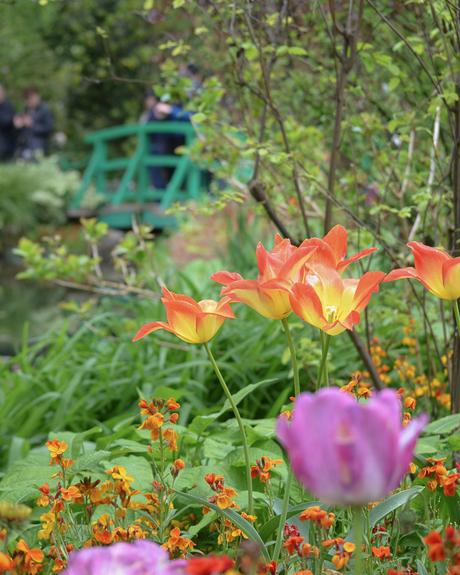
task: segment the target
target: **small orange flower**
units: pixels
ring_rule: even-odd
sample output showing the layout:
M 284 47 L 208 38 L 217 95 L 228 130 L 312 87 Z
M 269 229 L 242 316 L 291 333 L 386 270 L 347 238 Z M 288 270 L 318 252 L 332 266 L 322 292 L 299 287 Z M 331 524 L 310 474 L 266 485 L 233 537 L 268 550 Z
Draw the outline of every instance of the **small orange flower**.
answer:
M 15 551 L 13 557 L 14 563 L 23 566 L 25 571 L 30 575 L 36 575 L 41 569 L 41 565 L 44 560 L 44 552 L 37 548 L 30 548 L 24 539 L 20 539 L 16 545 Z
M 81 502 L 82 500 L 82 496 L 77 486 L 70 486 L 69 488 L 65 488 L 61 487 L 60 490 L 60 494 L 62 498 L 64 501 L 73 502 Z
M 191 297 L 171 292 L 167 288 L 163 288 L 163 296 L 161 300 L 166 310 L 167 322 L 153 322 L 143 325 L 133 339 L 134 343 L 155 331 L 163 329 L 172 333 L 187 343 L 197 344 L 209 342 L 221 327 L 226 319 L 234 319 L 234 314 L 229 304 L 231 298 L 225 297 L 218 302 L 211 300 L 204 300 L 197 302 Z
M 165 441 L 168 448 L 172 451 L 177 451 L 177 436 L 176 431 L 171 428 L 169 428 L 163 431 L 163 438 Z
M 282 464 L 283 460 L 279 459 L 273 460 L 266 456 L 262 456 L 261 459 L 256 461 L 256 465 L 251 467 L 251 474 L 252 478 L 259 478 L 262 483 L 266 483 L 270 480 L 271 470 L 274 466 Z
M 195 545 L 190 538 L 186 538 L 181 536 L 179 527 L 174 527 L 176 528 L 171 529 L 168 540 L 163 546 L 166 549 L 174 556 L 179 555 L 180 557 L 184 557 L 188 551 L 192 550 Z
M 294 553 L 298 553 L 301 551 L 300 547 L 305 539 L 302 536 L 290 535 L 283 544 L 283 546 L 286 550 L 289 555 L 293 555 Z
M 377 558 L 382 559 L 391 558 L 391 551 L 389 546 L 383 546 L 379 547 L 373 546 L 371 549 L 372 555 Z
M 5 573 L 13 570 L 14 566 L 12 558 L 4 552 L 0 551 L 0 573 Z
M 318 506 L 312 506 L 303 511 L 300 515 L 300 521 L 311 521 L 315 522 L 318 526 L 326 529 L 330 528 L 335 522 L 335 514 L 331 512 L 327 512 Z
M 36 503 L 38 506 L 45 507 L 50 504 L 50 490 L 49 485 L 50 484 L 46 483 L 38 488 L 41 494 L 38 498 L 37 497 Z

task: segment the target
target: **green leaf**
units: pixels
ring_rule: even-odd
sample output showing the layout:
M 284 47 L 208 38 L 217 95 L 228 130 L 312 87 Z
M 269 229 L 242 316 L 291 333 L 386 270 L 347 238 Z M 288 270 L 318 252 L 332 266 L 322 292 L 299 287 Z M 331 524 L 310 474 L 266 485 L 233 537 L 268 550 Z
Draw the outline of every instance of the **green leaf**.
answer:
M 308 52 L 303 48 L 299 46 L 293 46 L 288 48 L 288 52 L 290 55 L 303 56 L 307 56 L 308 54 Z
M 217 513 L 223 515 L 230 520 L 247 535 L 249 539 L 251 539 L 259 545 L 266 560 L 270 560 L 270 556 L 266 547 L 258 532 L 256 530 L 251 523 L 242 517 L 232 509 L 222 509 L 215 505 L 200 497 L 187 493 L 176 491 L 177 495 L 191 502 L 199 504 L 200 506 L 207 507 L 213 510 Z
M 420 575 L 429 575 L 427 570 L 423 563 L 419 560 L 416 561 L 417 569 Z
M 460 427 L 460 414 L 453 414 L 432 422 L 425 427 L 424 433 L 429 435 L 440 434 L 444 434 L 451 433 L 455 429 Z
M 222 407 L 219 411 L 209 415 L 195 417 L 189 426 L 189 430 L 194 432 L 200 434 L 214 421 L 219 417 L 228 411 L 230 411 L 232 408 L 228 400 L 226 399 Z M 278 378 L 272 378 L 248 385 L 233 395 L 233 400 L 237 406 L 244 398 L 263 385 L 271 384 L 277 382 Z
M 408 503 L 412 499 L 421 493 L 426 488 L 423 486 L 415 486 L 406 490 L 396 493 L 378 505 L 370 511 L 370 521 L 371 527 L 373 527 L 386 516 L 400 507 Z

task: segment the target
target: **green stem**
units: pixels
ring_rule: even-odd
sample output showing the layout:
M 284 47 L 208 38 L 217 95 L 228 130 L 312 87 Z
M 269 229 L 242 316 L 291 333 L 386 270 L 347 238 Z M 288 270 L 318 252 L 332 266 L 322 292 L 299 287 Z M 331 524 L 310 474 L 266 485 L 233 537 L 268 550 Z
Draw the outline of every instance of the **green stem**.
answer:
M 327 360 L 331 337 L 330 335 L 325 333 L 321 330 L 320 331 L 321 342 L 322 352 L 321 361 L 319 369 L 318 374 L 316 385 L 316 391 L 322 386 L 323 382 L 325 386 L 328 386 L 328 379 Z
M 300 382 L 298 365 L 297 361 L 296 352 L 289 325 L 287 318 L 281 320 L 286 336 L 290 353 L 292 367 L 293 371 L 294 387 L 295 396 L 297 397 L 300 393 Z
M 273 561 L 278 561 L 281 549 L 283 539 L 284 527 L 288 513 L 289 501 L 290 492 L 293 478 L 293 474 L 291 466 L 289 466 L 289 469 L 283 501 L 282 508 L 275 547 L 272 557 Z
M 455 316 L 457 327 L 458 335 L 460 338 L 460 313 L 459 309 L 458 300 L 454 300 L 453 303 L 454 314 Z
M 283 539 L 284 527 L 287 517 L 289 505 L 290 493 L 293 477 L 292 467 L 289 466 L 288 476 L 286 484 L 277 536 L 273 557 L 273 561 L 278 561 L 281 549 Z M 300 393 L 300 383 L 299 372 L 295 348 L 289 326 L 287 318 L 281 320 L 287 339 L 290 352 L 292 366 L 293 372 L 295 397 L 297 397 Z
M 359 507 L 352 507 L 353 521 L 353 534 L 354 542 L 356 547 L 354 555 L 355 557 L 355 562 L 354 575 L 363 575 L 363 558 L 362 554 L 363 532 L 363 524 L 362 509 Z
M 254 509 L 251 470 L 248 442 L 243 422 L 237 406 L 212 353 L 207 342 L 203 344 L 205 348 L 216 375 L 231 406 L 239 427 L 242 439 L 245 460 L 248 496 L 248 513 L 252 515 Z

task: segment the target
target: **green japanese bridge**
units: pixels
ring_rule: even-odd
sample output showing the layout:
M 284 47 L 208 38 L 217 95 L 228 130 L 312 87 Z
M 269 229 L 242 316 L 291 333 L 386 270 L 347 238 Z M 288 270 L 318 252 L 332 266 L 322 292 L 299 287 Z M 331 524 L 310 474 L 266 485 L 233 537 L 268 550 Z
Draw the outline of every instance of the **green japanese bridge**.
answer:
M 95 216 L 113 227 L 130 228 L 134 216 L 138 222 L 161 228 L 175 226 L 175 217 L 164 212 L 175 203 L 199 198 L 207 190 L 203 171 L 186 155 L 161 155 L 151 153 L 149 135 L 154 134 L 166 134 L 183 135 L 187 147 L 197 135 L 194 128 L 189 122 L 156 122 L 152 123 L 117 126 L 95 132 L 86 136 L 85 141 L 94 147 L 83 176 L 81 185 L 70 206 L 69 216 L 91 215 L 84 207 L 89 196 L 94 196 L 94 191 L 101 199 L 101 204 L 96 210 Z M 152 186 L 149 171 L 149 167 L 173 168 L 172 174 L 165 189 L 156 189 Z M 122 144 L 128 145 L 134 151 L 127 157 L 115 157 L 114 148 L 119 150 Z

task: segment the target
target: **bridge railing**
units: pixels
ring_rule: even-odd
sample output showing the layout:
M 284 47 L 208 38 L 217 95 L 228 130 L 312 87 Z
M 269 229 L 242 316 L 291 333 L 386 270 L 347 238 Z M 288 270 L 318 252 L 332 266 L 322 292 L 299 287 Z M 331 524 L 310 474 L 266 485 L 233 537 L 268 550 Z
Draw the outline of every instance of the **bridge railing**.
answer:
M 183 136 L 186 146 L 190 145 L 196 136 L 194 127 L 188 122 L 169 122 L 164 121 L 141 124 L 131 124 L 107 128 L 88 134 L 84 140 L 94 148 L 84 172 L 81 185 L 71 204 L 71 210 L 75 212 L 81 208 L 92 186 L 104 200 L 105 207 L 101 210 L 102 218 L 116 226 L 130 225 L 134 213 L 140 215 L 140 220 L 153 225 L 171 225 L 174 219 L 164 216 L 164 211 L 175 202 L 198 198 L 202 191 L 202 173 L 199 167 L 191 161 L 187 154 L 157 154 L 151 152 L 150 138 L 151 134 L 167 134 Z M 165 189 L 155 189 L 152 184 L 149 172 L 149 167 L 161 167 L 174 168 Z M 137 138 L 131 156 L 113 156 L 111 147 L 125 138 Z M 117 172 L 118 178 L 110 177 Z

